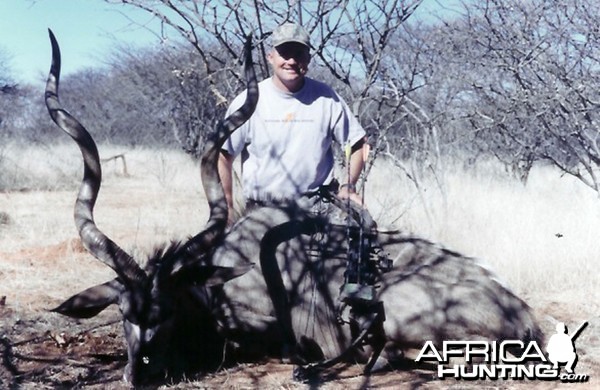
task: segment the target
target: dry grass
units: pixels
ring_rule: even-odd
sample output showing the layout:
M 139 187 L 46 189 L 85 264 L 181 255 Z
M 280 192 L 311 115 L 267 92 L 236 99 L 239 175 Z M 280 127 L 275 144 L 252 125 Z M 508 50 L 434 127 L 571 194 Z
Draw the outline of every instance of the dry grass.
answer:
M 54 182 L 55 188 L 64 188 L 52 191 L 41 190 L 0 193 L 0 210 L 9 216 L 11 222 L 0 226 L 0 255 L 12 259 L 30 257 L 29 261 L 15 261 L 5 264 L 1 272 L 0 296 L 7 295 L 14 304 L 19 304 L 21 295 L 31 295 L 37 293 L 58 298 L 77 291 L 84 284 L 100 282 L 111 276 L 111 271 L 77 249 L 73 251 L 71 242 L 78 238 L 73 219 L 73 206 L 82 169 L 79 155 L 76 149 L 68 145 L 59 147 L 53 163 L 60 172 L 71 170 L 73 174 L 62 182 Z M 205 200 L 200 183 L 198 169 L 189 157 L 177 151 L 158 151 L 134 150 L 125 153 L 129 176 L 125 176 L 120 162 L 111 161 L 105 164 L 103 184 L 96 207 L 95 218 L 99 227 L 128 251 L 141 259 L 156 246 L 173 239 L 182 239 L 201 230 L 207 218 Z M 123 153 L 123 148 L 101 148 L 101 158 Z M 53 262 L 64 265 L 48 278 L 46 263 Z M 47 151 L 42 151 L 33 159 L 39 165 L 46 165 Z M 34 150 L 25 150 L 24 155 L 30 158 L 36 154 Z M 86 269 L 85 280 L 80 275 L 82 267 Z M 41 183 L 47 188 L 51 183 Z
M 466 173 L 461 169 L 447 169 L 441 187 L 433 181 L 423 181 L 420 193 L 402 173 L 380 162 L 368 179 L 366 198 L 369 208 L 381 225 L 395 225 L 466 254 L 483 259 L 542 315 L 545 328 L 552 329 L 554 321 L 561 320 L 574 327 L 586 319 L 591 324 L 578 341 L 579 362 L 578 371 L 600 373 L 600 341 L 598 337 L 600 286 L 597 269 L 600 264 L 600 201 L 594 193 L 572 179 L 559 176 L 553 169 L 541 168 L 534 171 L 527 186 L 501 175 L 493 164 L 481 165 L 476 173 Z M 9 151 L 4 157 L 19 171 L 2 171 L 3 177 L 13 177 L 14 188 L 19 188 L 18 177 L 37 178 L 37 190 L 5 192 L 0 194 L 0 296 L 6 296 L 6 305 L 15 313 L 41 313 L 75 292 L 111 277 L 111 271 L 84 253 L 78 244 L 72 216 L 72 209 L 81 168 L 80 157 L 75 147 L 69 144 L 52 149 L 28 148 Z M 121 162 L 110 161 L 104 165 L 104 181 L 96 209 L 96 222 L 104 232 L 127 250 L 142 257 L 156 245 L 168 240 L 186 237 L 199 231 L 207 218 L 207 209 L 200 183 L 198 166 L 187 156 L 179 151 L 131 149 L 101 147 L 101 157 L 105 158 L 125 152 L 128 176 L 124 176 Z M 247 382 L 238 378 L 232 386 L 229 375 L 251 375 L 253 370 L 241 367 L 238 374 L 224 373 L 217 382 L 231 388 L 248 388 Z M 297 388 L 277 375 L 273 376 L 267 371 L 263 375 L 269 388 Z M 55 323 L 49 318 L 49 329 Z
M 484 259 L 512 286 L 520 292 L 531 293 L 538 291 L 569 291 L 580 299 L 593 293 L 595 298 L 600 298 L 600 283 L 594 272 L 599 265 L 600 242 L 597 238 L 600 231 L 600 200 L 595 193 L 571 177 L 562 177 L 552 168 L 542 167 L 534 169 L 526 186 L 504 175 L 492 163 L 477 167 L 477 172 L 466 173 L 461 169 L 448 169 L 443 178 L 443 192 L 434 180 L 422 182 L 422 198 L 417 192 L 413 183 L 389 167 L 382 167 L 369 178 L 367 202 L 377 219 L 384 224 L 397 219 L 401 213 L 405 213 L 394 224 L 468 255 Z M 391 208 L 392 198 L 396 203 Z

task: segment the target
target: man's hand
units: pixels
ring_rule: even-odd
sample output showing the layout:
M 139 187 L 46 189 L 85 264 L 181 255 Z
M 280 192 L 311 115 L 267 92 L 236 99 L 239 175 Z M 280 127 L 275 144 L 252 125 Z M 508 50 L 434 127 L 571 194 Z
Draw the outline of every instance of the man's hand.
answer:
M 365 207 L 362 199 L 356 191 L 355 185 L 351 184 L 342 184 L 337 194 L 338 198 L 345 200 L 349 199 L 357 204 L 362 207 Z

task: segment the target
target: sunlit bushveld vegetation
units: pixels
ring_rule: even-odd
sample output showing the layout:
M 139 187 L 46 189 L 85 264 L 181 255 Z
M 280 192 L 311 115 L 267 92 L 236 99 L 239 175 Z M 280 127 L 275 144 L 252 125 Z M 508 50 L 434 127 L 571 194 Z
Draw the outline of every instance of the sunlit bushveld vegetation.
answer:
M 160 242 L 197 233 L 208 218 L 196 160 L 209 133 L 223 114 L 228 102 L 244 87 L 238 75 L 243 35 L 253 33 L 256 44 L 255 57 L 259 78 L 270 74 L 264 56 L 269 43 L 266 33 L 282 21 L 302 19 L 313 39 L 314 49 L 310 75 L 334 85 L 353 109 L 368 132 L 373 149 L 362 182 L 365 199 L 380 228 L 402 229 L 488 263 L 493 270 L 538 311 L 565 321 L 591 320 L 600 302 L 598 271 L 600 250 L 599 107 L 600 4 L 595 1 L 492 0 L 458 2 L 450 8 L 440 8 L 437 16 L 426 16 L 419 1 L 340 2 L 331 0 L 260 2 L 242 2 L 234 8 L 231 2 L 206 0 L 160 2 L 107 0 L 116 7 L 139 7 L 163 19 L 162 42 L 149 49 L 117 47 L 107 67 L 87 69 L 62 77 L 61 98 L 63 105 L 84 123 L 99 144 L 105 176 L 95 214 L 98 225 L 130 251 L 149 251 Z M 0 53 L 0 252 L 13 254 L 31 248 L 53 248 L 77 237 L 72 218 L 73 201 L 81 175 L 79 150 L 51 122 L 43 104 L 41 88 L 15 82 L 4 51 Z M 33 274 L 30 265 L 16 262 L 3 271 L 2 287 L 8 291 L 49 294 L 53 300 L 65 298 L 65 292 L 47 288 L 49 276 Z M 79 254 L 61 265 L 60 285 L 77 290 L 82 276 L 73 270 L 82 260 Z M 111 271 L 89 259 L 85 285 L 106 280 Z M 583 335 L 586 355 L 581 365 L 590 368 L 590 355 L 597 362 L 598 344 Z
M 243 88 L 238 72 L 243 35 L 251 33 L 255 36 L 255 61 L 260 78 L 270 73 L 264 55 L 268 47 L 268 31 L 284 20 L 302 20 L 314 43 L 311 75 L 335 85 L 357 114 L 370 136 L 372 162 L 364 175 L 367 202 L 381 225 L 393 224 L 474 255 L 492 260 L 521 289 L 534 289 L 531 278 L 559 288 L 567 277 L 575 286 L 578 275 L 588 276 L 596 258 L 595 234 L 598 230 L 599 98 L 596 86 L 600 84 L 598 57 L 599 5 L 592 1 L 491 0 L 438 7 L 437 16 L 425 15 L 420 1 L 390 2 L 373 1 L 343 3 L 328 0 L 266 3 L 242 2 L 235 8 L 228 2 L 185 1 L 155 2 L 110 0 L 114 7 L 137 7 L 153 13 L 163 20 L 162 43 L 147 49 L 117 47 L 107 67 L 83 70 L 63 77 L 61 93 L 63 104 L 88 127 L 97 141 L 112 151 L 105 158 L 125 153 L 131 180 L 149 175 L 163 188 L 171 188 L 173 177 L 187 171 L 169 159 L 175 149 L 199 156 L 206 136 L 223 114 L 227 102 Z M 37 88 L 15 82 L 4 52 L 0 53 L 0 191 L 73 190 L 79 179 L 80 162 L 65 138 L 50 121 Z M 17 221 L 11 204 L 3 194 L 1 221 Z M 196 168 L 192 168 L 184 183 L 200 193 Z M 134 173 L 136 156 L 158 168 Z M 107 160 L 109 170 L 124 160 Z M 560 265 L 568 270 L 552 272 Z M 208 12 L 216 7 L 225 12 Z M 151 185 L 139 188 L 151 192 Z
M 506 166 L 509 171 L 525 182 L 533 165 L 551 165 L 599 193 L 597 172 L 600 158 L 598 143 L 598 57 L 599 5 L 593 1 L 492 0 L 443 3 L 451 6 L 439 6 L 435 16 L 425 14 L 421 1 L 374 1 L 341 3 L 332 0 L 261 2 L 241 2 L 235 7 L 229 2 L 199 0 L 162 2 L 108 0 L 115 8 L 137 7 L 153 13 L 163 20 L 162 42 L 146 50 L 117 46 L 108 67 L 83 70 L 63 78 L 63 104 L 92 129 L 97 141 L 121 145 L 175 146 L 197 155 L 202 148 L 204 137 L 222 116 L 228 101 L 244 87 L 238 74 L 243 35 L 252 33 L 256 43 L 255 58 L 259 78 L 269 76 L 269 68 L 264 56 L 269 47 L 268 32 L 282 20 L 302 20 L 314 43 L 311 75 L 335 85 L 354 110 L 369 133 L 376 156 L 386 155 L 408 167 L 412 180 L 419 181 L 423 172 L 443 173 L 445 161 L 459 159 L 469 168 L 494 158 Z M 45 145 L 63 137 L 54 130 L 43 107 L 40 91 L 14 82 L 1 53 L 0 58 L 0 108 L 1 149 L 7 149 L 10 138 L 21 138 Z M 1 179 L 0 188 L 11 189 L 11 184 Z
M 400 2 L 351 2 L 343 6 L 330 0 L 272 4 L 242 2 L 234 9 L 229 2 L 173 1 L 168 3 L 111 0 L 115 7 L 141 7 L 163 19 L 163 43 L 147 49 L 126 49 L 118 44 L 108 67 L 89 69 L 62 77 L 62 103 L 88 127 L 99 144 L 108 145 L 105 159 L 125 152 L 131 181 L 147 176 L 162 188 L 173 190 L 173 177 L 190 177 L 179 181 L 201 195 L 196 167 L 185 169 L 170 159 L 177 150 L 199 156 L 206 136 L 222 116 L 227 102 L 244 87 L 238 75 L 243 35 L 253 33 L 256 45 L 255 59 L 259 77 L 268 77 L 269 70 L 263 54 L 268 50 L 268 31 L 285 19 L 298 20 L 300 15 L 314 42 L 311 75 L 333 84 L 350 104 L 369 133 L 372 146 L 371 162 L 364 176 L 367 203 L 381 225 L 395 225 L 473 255 L 490 260 L 521 289 L 563 286 L 565 278 L 575 287 L 580 285 L 576 276 L 589 276 L 598 248 L 594 238 L 598 230 L 598 164 L 600 163 L 597 86 L 600 84 L 598 3 L 592 1 L 490 0 L 439 8 L 435 16 L 424 14 L 419 0 Z M 37 89 L 14 82 L 7 61 L 0 60 L 0 192 L 43 190 L 73 191 L 81 173 L 77 154 L 51 122 Z M 0 210 L 3 222 L 20 218 L 10 215 L 14 208 L 4 195 Z M 143 161 L 141 169 L 153 163 L 155 168 L 144 171 L 135 171 L 135 159 Z M 116 158 L 106 162 L 108 170 L 124 162 Z M 140 212 L 139 220 L 155 213 Z M 207 12 L 215 6 L 227 12 Z M 187 158 L 186 167 L 193 167 L 193 158 Z M 141 191 L 152 191 L 152 186 L 140 186 Z M 201 200 L 189 199 L 199 209 Z
M 382 229 L 396 228 L 406 230 L 450 248 L 484 260 L 504 279 L 518 291 L 534 295 L 540 292 L 568 291 L 583 298 L 600 292 L 595 270 L 600 249 L 597 233 L 600 229 L 600 204 L 594 192 L 570 176 L 561 176 L 551 167 L 533 168 L 527 185 L 507 175 L 501 164 L 494 161 L 479 164 L 476 169 L 455 164 L 447 166 L 443 176 L 428 176 L 421 181 L 419 187 L 392 164 L 382 159 L 375 163 L 364 185 L 364 194 L 367 205 Z M 197 233 L 206 220 L 208 210 L 200 182 L 198 164 L 183 152 L 175 149 L 135 148 L 100 145 L 105 175 L 96 214 L 100 226 L 125 241 L 123 245 L 149 252 L 157 243 Z M 72 144 L 60 144 L 50 148 L 38 146 L 11 149 L 4 158 L 16 163 L 2 174 L 14 178 L 14 187 L 30 190 L 4 193 L 0 198 L 0 208 L 11 221 L 0 226 L 3 251 L 12 251 L 62 242 L 76 237 L 72 216 L 72 207 L 81 173 L 79 150 Z M 124 160 L 108 158 L 123 154 Z

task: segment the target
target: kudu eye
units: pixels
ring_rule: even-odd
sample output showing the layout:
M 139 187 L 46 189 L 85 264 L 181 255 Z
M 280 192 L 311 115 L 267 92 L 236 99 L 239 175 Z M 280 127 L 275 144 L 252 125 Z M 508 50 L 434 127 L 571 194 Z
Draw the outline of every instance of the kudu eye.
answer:
M 153 339 L 156 333 L 156 329 L 153 327 L 151 328 L 149 328 L 144 331 L 144 341 L 147 342 L 151 342 Z
M 148 365 L 150 362 L 150 358 L 147 356 L 143 356 L 142 359 L 142 363 L 146 365 Z

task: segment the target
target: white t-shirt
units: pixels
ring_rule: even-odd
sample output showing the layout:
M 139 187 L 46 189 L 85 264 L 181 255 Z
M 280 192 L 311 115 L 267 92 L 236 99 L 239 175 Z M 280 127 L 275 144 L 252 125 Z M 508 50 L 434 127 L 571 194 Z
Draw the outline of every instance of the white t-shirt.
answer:
M 307 78 L 302 89 L 294 93 L 286 93 L 275 86 L 271 77 L 259 83 L 259 100 L 255 111 L 251 118 L 232 134 L 222 148 L 235 157 L 242 152 L 242 176 L 244 198 L 258 200 L 293 199 L 331 181 L 334 167 L 333 140 L 343 147 L 348 144 L 353 145 L 365 136 L 365 132 L 345 102 L 326 84 Z M 247 92 L 244 92 L 235 98 L 228 110 L 227 115 L 233 112 L 243 104 Z

